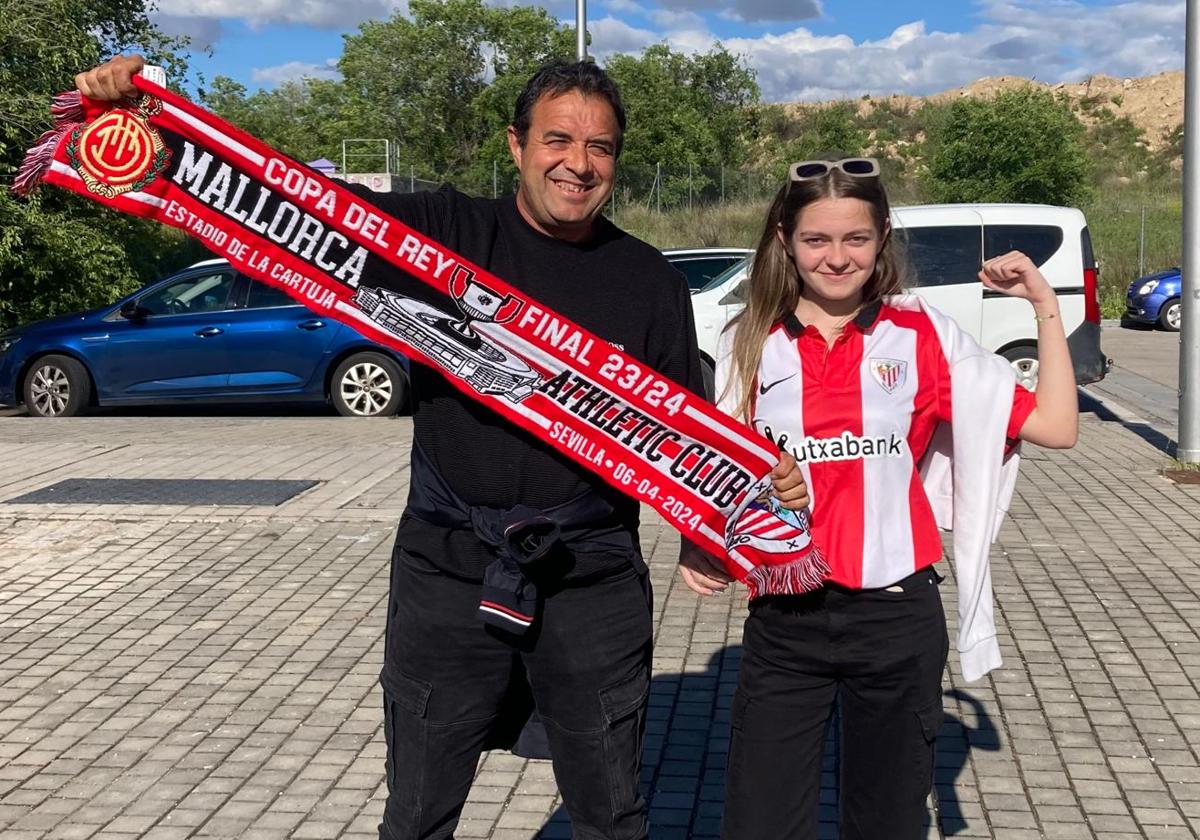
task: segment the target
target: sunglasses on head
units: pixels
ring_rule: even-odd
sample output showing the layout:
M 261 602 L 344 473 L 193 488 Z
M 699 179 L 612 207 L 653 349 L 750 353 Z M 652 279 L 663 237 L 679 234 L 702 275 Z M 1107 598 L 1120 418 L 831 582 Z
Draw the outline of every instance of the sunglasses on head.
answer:
M 789 168 L 789 178 L 791 182 L 796 182 L 824 177 L 836 169 L 851 177 L 860 178 L 871 178 L 880 176 L 880 169 L 878 161 L 873 158 L 845 158 L 837 161 L 815 160 L 793 163 Z

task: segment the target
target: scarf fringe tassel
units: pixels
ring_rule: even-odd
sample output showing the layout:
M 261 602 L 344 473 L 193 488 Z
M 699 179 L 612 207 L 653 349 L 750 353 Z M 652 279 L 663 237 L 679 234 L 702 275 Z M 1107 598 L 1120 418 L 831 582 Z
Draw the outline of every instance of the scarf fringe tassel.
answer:
M 750 600 L 767 595 L 792 595 L 803 594 L 819 588 L 827 581 L 831 570 L 822 553 L 814 547 L 804 558 L 786 564 L 776 565 L 760 565 L 750 571 L 744 581 L 749 590 Z
M 81 96 L 78 90 L 60 94 L 55 97 L 51 109 L 51 113 L 55 124 L 53 128 L 45 132 L 28 152 L 19 168 L 12 187 L 13 193 L 25 198 L 35 188 L 51 165 L 56 150 L 62 138 L 82 122 L 85 117 Z

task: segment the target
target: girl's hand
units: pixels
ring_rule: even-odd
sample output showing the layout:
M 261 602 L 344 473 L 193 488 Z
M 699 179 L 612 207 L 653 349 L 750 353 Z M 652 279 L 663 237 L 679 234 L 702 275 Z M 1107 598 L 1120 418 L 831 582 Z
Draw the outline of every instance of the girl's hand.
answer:
M 788 452 L 783 452 L 779 461 L 772 472 L 772 480 L 774 495 L 784 508 L 795 511 L 802 510 L 809 506 L 810 500 L 806 483 L 794 456 Z
M 986 261 L 978 275 L 984 286 L 1010 296 L 1027 299 L 1035 305 L 1056 302 L 1055 292 L 1048 282 L 1029 257 L 1018 251 L 1013 251 Z

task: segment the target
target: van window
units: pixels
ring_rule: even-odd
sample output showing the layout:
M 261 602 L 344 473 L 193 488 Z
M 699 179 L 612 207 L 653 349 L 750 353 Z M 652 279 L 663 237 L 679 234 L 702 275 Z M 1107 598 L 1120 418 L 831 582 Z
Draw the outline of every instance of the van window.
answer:
M 985 229 L 985 260 L 1016 250 L 1025 254 L 1039 267 L 1049 260 L 1063 243 L 1063 229 L 1054 225 L 987 225 Z
M 1085 226 L 1081 232 L 1081 246 L 1083 255 L 1084 269 L 1090 269 L 1098 271 L 1095 260 L 1092 242 L 1090 236 L 1089 229 Z
M 976 225 L 962 226 L 941 226 L 906 228 L 901 231 L 900 241 L 904 243 L 915 286 L 922 287 L 974 283 L 979 281 L 977 275 L 981 267 L 981 228 Z

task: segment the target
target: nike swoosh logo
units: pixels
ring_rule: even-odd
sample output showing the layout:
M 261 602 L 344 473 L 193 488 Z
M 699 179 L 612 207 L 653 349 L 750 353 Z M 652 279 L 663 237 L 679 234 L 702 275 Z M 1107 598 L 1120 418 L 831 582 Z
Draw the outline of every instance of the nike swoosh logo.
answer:
M 760 396 L 765 396 L 770 389 L 781 383 L 789 380 L 797 374 L 793 373 L 793 374 L 778 380 L 768 385 L 764 385 L 760 384 L 759 391 Z

